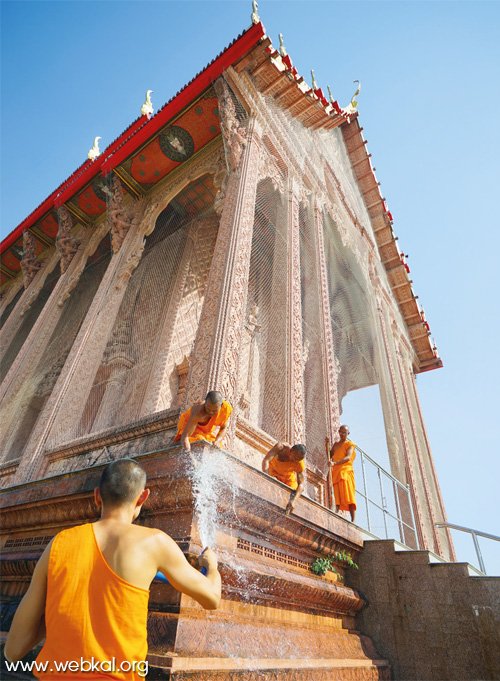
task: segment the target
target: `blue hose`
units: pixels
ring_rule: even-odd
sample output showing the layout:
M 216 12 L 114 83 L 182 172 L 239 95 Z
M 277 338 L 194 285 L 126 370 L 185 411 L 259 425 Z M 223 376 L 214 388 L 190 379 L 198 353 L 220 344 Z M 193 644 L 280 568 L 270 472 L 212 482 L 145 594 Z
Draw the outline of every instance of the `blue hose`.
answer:
M 169 584 L 169 582 L 162 572 L 158 571 L 156 575 L 154 579 L 154 580 Z M 201 574 L 206 575 L 207 571 L 206 567 L 203 566 L 201 569 Z

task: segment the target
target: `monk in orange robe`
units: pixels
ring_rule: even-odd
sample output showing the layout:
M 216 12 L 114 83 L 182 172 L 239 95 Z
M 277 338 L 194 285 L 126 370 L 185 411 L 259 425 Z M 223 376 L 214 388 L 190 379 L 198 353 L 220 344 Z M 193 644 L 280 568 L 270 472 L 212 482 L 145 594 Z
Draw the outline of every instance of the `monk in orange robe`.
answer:
M 132 459 L 119 459 L 108 465 L 103 471 L 99 487 L 94 492 L 95 501 L 101 509 L 101 520 L 64 530 L 55 536 L 45 550 L 35 568 L 29 589 L 18 607 L 5 645 L 4 654 L 9 663 L 18 661 L 45 637 L 45 643 L 37 658 L 36 676 L 42 681 L 96 679 L 113 679 L 119 681 L 140 681 L 147 673 L 147 626 L 149 587 L 159 570 L 164 574 L 172 586 L 196 600 L 206 609 L 216 609 L 220 603 L 221 582 L 216 555 L 206 548 L 198 562 L 207 569 L 205 576 L 189 564 L 176 542 L 162 531 L 133 524 L 149 495 L 145 470 Z
M 206 441 L 215 445 L 224 439 L 232 410 L 231 406 L 218 391 L 209 391 L 204 402 L 198 402 L 180 416 L 176 435 L 174 441 L 180 440 L 185 450 L 190 451 L 191 447 L 190 443 L 197 441 Z
M 292 446 L 286 443 L 278 442 L 265 456 L 262 463 L 262 470 L 294 490 L 291 496 L 285 511 L 288 516 L 294 509 L 297 501 L 304 489 L 305 485 L 305 463 L 306 449 L 304 445 L 298 444 Z
M 335 442 L 330 451 L 330 459 L 331 479 L 333 487 L 337 513 L 341 510 L 349 510 L 351 517 L 351 521 L 354 522 L 355 518 L 356 505 L 355 500 L 355 482 L 354 477 L 353 462 L 355 458 L 355 444 L 347 439 L 349 432 L 348 426 L 342 425 L 339 430 L 339 440 Z

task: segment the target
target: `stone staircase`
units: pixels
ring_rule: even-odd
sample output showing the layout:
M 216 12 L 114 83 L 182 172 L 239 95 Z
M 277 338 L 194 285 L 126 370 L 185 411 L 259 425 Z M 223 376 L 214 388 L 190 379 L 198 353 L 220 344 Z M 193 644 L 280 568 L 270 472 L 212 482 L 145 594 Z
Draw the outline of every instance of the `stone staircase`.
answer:
M 398 550 L 396 543 L 391 540 L 364 541 L 364 547 L 358 558 L 359 570 L 350 570 L 350 582 L 368 603 L 356 616 L 357 627 L 372 639 L 381 657 L 388 659 L 392 667 L 394 681 L 487 681 L 500 679 L 500 577 L 472 576 L 468 563 L 436 562 L 431 552 Z

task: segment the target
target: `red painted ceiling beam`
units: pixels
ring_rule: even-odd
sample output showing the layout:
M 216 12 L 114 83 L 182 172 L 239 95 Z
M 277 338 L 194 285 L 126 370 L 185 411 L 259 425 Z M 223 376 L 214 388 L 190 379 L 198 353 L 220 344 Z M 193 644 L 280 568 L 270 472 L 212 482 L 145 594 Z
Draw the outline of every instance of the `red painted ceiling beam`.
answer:
M 262 22 L 254 25 L 243 34 L 240 39 L 227 49 L 211 64 L 203 71 L 172 100 L 167 104 L 138 132 L 121 146 L 119 150 L 111 155 L 107 154 L 107 157 L 102 167 L 102 174 L 106 174 L 116 167 L 131 154 L 134 150 L 145 142 L 211 84 L 220 76 L 222 72 L 242 56 L 266 34 Z

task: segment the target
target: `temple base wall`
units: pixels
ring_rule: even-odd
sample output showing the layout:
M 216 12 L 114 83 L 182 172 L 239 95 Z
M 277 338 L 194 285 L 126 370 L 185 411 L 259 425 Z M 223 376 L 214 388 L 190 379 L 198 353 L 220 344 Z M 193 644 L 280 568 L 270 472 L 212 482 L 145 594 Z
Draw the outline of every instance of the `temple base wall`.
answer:
M 199 487 L 205 483 L 213 493 L 213 504 L 206 512 L 213 535 L 208 541 L 218 554 L 223 586 L 222 606 L 216 612 L 204 611 L 195 601 L 158 582 L 152 582 L 148 620 L 150 678 L 194 679 L 343 679 L 347 681 L 390 678 L 389 664 L 378 654 L 371 640 L 355 629 L 355 614 L 365 605 L 362 597 L 345 582 L 345 563 L 336 561 L 337 572 L 320 577 L 309 569 L 315 558 L 346 550 L 355 561 L 363 543 L 358 528 L 309 499 L 299 499 L 294 515 L 284 515 L 290 489 L 230 454 L 205 444 L 195 444 L 192 458 L 177 445 L 156 452 L 149 449 L 155 438 L 167 437 L 170 421 L 166 416 L 163 431 L 146 433 L 116 447 L 134 449 L 136 459 L 146 468 L 151 494 L 138 522 L 167 531 L 189 557 L 199 555 L 207 539 L 203 536 L 204 518 L 198 511 Z M 97 520 L 99 512 L 92 499 L 105 461 L 92 467 L 64 472 L 5 490 L 0 497 L 4 520 L 3 561 L 4 632 L 8 629 L 13 613 L 28 586 L 36 561 L 54 533 L 73 525 Z M 104 451 L 103 457 L 112 453 L 112 448 Z

